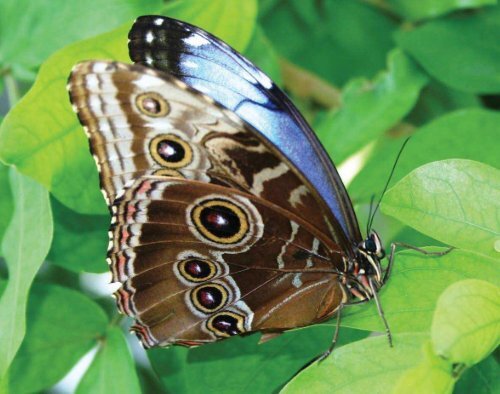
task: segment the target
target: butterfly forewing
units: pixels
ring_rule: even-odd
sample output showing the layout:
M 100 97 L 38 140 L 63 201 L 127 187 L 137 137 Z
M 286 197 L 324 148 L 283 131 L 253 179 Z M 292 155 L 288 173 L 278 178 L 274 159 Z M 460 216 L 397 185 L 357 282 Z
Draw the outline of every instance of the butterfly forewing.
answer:
M 356 217 L 344 186 L 333 164 L 306 121 L 287 97 L 264 73 L 240 54 L 223 42 L 202 29 L 174 19 L 158 16 L 142 16 L 136 20 L 129 34 L 129 49 L 131 60 L 170 73 L 194 88 L 205 93 L 227 108 L 233 111 L 272 143 L 309 181 L 317 191 L 334 215 L 341 228 L 333 227 L 332 234 L 336 235 L 340 231 L 344 232 L 351 244 L 361 242 L 361 237 Z
M 144 175 L 157 175 L 174 176 L 211 183 L 219 184 L 246 191 L 263 198 L 293 212 L 315 224 L 321 231 L 328 233 L 331 226 L 336 224 L 335 218 L 328 212 L 322 209 L 312 188 L 289 163 L 252 128 L 234 114 L 215 103 L 212 99 L 194 90 L 172 76 L 142 66 L 108 62 L 85 62 L 75 67 L 69 82 L 70 95 L 81 122 L 85 126 L 90 142 L 90 146 L 100 170 L 101 187 L 110 204 L 128 182 Z M 337 242 L 345 242 L 340 232 Z

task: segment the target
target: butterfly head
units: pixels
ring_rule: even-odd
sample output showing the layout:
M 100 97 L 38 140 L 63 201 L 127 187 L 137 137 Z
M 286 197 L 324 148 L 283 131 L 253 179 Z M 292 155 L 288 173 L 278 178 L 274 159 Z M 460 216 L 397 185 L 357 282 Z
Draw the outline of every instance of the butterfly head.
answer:
M 373 294 L 373 290 L 378 290 L 383 284 L 383 278 L 381 260 L 386 256 L 380 238 L 376 232 L 371 231 L 367 238 L 358 245 L 357 252 L 357 257 L 352 266 L 351 272 L 354 277 L 349 286 L 351 293 L 357 298 L 363 300 L 372 298 Z

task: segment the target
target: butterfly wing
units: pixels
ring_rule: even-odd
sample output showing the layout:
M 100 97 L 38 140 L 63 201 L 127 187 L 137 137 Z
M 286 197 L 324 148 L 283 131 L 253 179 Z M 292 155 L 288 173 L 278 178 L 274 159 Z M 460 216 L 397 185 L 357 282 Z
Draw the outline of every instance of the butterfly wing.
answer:
M 281 152 L 311 183 L 334 215 L 342 230 L 351 243 L 357 244 L 361 239 L 358 223 L 345 187 L 330 159 L 306 121 L 287 97 L 264 73 L 240 54 L 223 42 L 202 29 L 174 19 L 157 16 L 142 16 L 136 20 L 129 34 L 129 48 L 130 56 L 133 61 L 168 72 L 198 90 L 204 92 L 225 107 L 231 110 L 275 145 Z M 339 233 L 336 228 L 332 233 Z
M 345 269 L 341 251 L 311 225 L 287 211 L 258 197 L 221 186 L 176 178 L 156 177 L 141 177 L 114 202 L 109 261 L 115 279 L 124 284 L 116 294 L 118 306 L 125 313 L 137 319 L 134 329 L 145 346 L 177 344 L 192 346 L 215 341 L 229 336 L 257 331 L 279 332 L 292 328 L 311 324 L 328 318 L 347 298 L 336 273 Z
M 102 189 L 110 205 L 126 183 L 145 175 L 168 175 L 222 185 L 248 192 L 282 207 L 313 223 L 324 233 L 329 233 L 332 225 L 336 227 L 336 242 L 341 245 L 348 245 L 339 225 L 328 209 L 320 204 L 321 199 L 306 179 L 266 140 L 249 125 L 233 113 L 219 105 L 212 99 L 196 91 L 170 75 L 139 65 L 129 65 L 113 62 L 85 62 L 75 66 L 69 80 L 69 88 L 71 100 L 89 138 L 91 150 L 99 168 Z

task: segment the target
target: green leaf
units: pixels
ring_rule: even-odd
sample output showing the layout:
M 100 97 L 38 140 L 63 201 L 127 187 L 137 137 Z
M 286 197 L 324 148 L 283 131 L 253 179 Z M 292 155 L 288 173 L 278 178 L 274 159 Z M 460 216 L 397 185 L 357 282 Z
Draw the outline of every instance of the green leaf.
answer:
M 414 251 L 404 251 L 396 254 L 393 272 L 387 283 L 379 293 L 381 302 L 392 333 L 426 331 L 430 329 L 434 310 L 440 294 L 450 285 L 461 280 L 471 278 L 486 280 L 496 285 L 500 285 L 500 278 L 497 272 L 497 260 L 462 250 L 454 250 L 443 256 L 427 256 Z M 383 326 L 373 301 L 359 306 L 350 306 L 343 310 L 342 325 L 360 329 L 383 332 Z
M 14 207 L 14 203 L 9 180 L 9 168 L 5 166 L 0 163 L 0 243 L 4 236 L 6 230 L 11 220 L 12 214 Z
M 92 272 L 99 273 L 108 271 L 108 266 L 105 260 L 108 242 L 109 241 L 107 231 L 110 224 L 110 219 L 108 215 L 85 215 L 79 214 L 67 208 L 56 200 L 52 199 L 52 206 L 54 217 L 54 237 L 50 251 L 47 259 L 52 263 L 75 272 Z
M 497 4 L 496 0 L 426 0 L 421 0 L 417 1 L 411 0 L 388 0 L 389 5 L 400 15 L 409 20 L 415 21 L 421 19 L 434 17 L 456 10 L 473 8 L 477 8 L 486 5 Z
M 10 368 L 9 386 L 12 393 L 19 393 L 36 392 L 50 387 L 62 378 L 76 363 L 80 358 L 92 348 L 105 333 L 108 319 L 103 310 L 95 303 L 81 293 L 67 288 L 53 285 L 35 285 L 30 294 L 28 306 L 27 335 Z
M 95 38 L 73 44 L 51 56 L 41 67 L 36 82 L 30 90 L 8 114 L 0 127 L 0 158 L 5 162 L 16 166 L 20 172 L 33 178 L 48 188 L 58 200 L 79 213 L 107 213 L 104 200 L 98 187 L 99 183 L 95 164 L 89 152 L 87 139 L 71 107 L 66 89 L 66 82 L 71 69 L 76 62 L 87 59 L 108 59 L 127 60 L 127 33 L 130 27 L 130 22 L 118 29 Z
M 413 125 L 420 126 L 439 117 L 447 114 L 447 113 L 461 109 L 471 109 L 475 107 L 481 107 L 482 105 L 480 98 L 473 94 L 469 94 L 455 90 L 444 85 L 433 79 L 422 91 L 418 101 L 411 113 L 407 116 L 406 121 Z
M 413 61 L 398 50 L 390 53 L 388 60 L 388 71 L 378 75 L 373 82 L 362 79 L 352 80 L 342 93 L 342 106 L 338 109 L 328 113 L 315 127 L 316 132 L 331 157 L 338 164 L 389 129 L 405 116 L 411 109 L 417 100 L 420 90 L 428 80 L 419 70 Z
M 387 54 L 395 46 L 391 36 L 397 24 L 390 17 L 359 1 L 330 0 L 322 2 L 300 1 L 290 2 L 282 1 L 270 12 L 261 18 L 261 23 L 267 36 L 270 37 L 278 52 L 293 63 L 316 74 L 336 86 L 341 86 L 353 77 L 370 76 L 384 68 Z
M 396 39 L 399 45 L 416 59 L 433 77 L 455 89 L 467 92 L 487 94 L 488 93 L 498 93 L 500 89 L 500 68 L 498 64 L 500 53 L 500 42 L 497 38 L 500 34 L 500 7 L 495 6 L 486 8 L 480 12 L 467 16 L 445 18 L 429 22 L 415 29 L 397 34 Z
M 452 376 L 451 365 L 447 362 L 433 353 L 430 341 L 426 341 L 424 345 L 424 358 L 421 363 L 405 372 L 399 379 L 392 392 L 395 394 L 403 393 L 408 394 L 432 393 L 435 394 L 451 394 L 456 380 Z
M 427 335 L 411 333 L 409 334 L 401 334 L 394 336 L 394 346 L 390 348 L 384 336 L 367 338 L 334 350 L 331 356 L 319 364 L 316 362 L 304 370 L 290 381 L 281 392 L 285 394 L 302 393 L 335 393 L 339 394 L 346 393 L 387 393 L 392 389 L 400 376 L 409 368 L 415 365 L 422 358 L 421 349 L 422 343 L 427 339 Z
M 454 112 L 441 117 L 417 130 L 407 145 L 395 169 L 392 182 L 396 182 L 412 170 L 424 164 L 434 161 L 455 158 L 467 159 L 479 161 L 500 168 L 500 158 L 496 149 L 490 148 L 498 145 L 498 126 L 500 122 L 500 113 L 481 109 L 467 109 Z M 405 139 L 388 136 L 383 138 L 374 149 L 370 157 L 361 171 L 349 186 L 349 193 L 356 202 L 368 202 L 373 194 L 380 194 L 390 173 L 397 155 Z
M 450 245 L 483 254 L 498 259 L 499 255 L 500 231 L 499 215 L 500 201 L 500 171 L 485 164 L 467 160 L 452 159 L 427 164 L 415 170 L 400 181 L 386 193 L 382 206 L 383 212 L 392 216 L 423 233 Z
M 204 393 L 208 392 L 227 393 L 244 393 L 275 392 L 283 386 L 293 374 L 306 364 L 324 352 L 330 344 L 335 329 L 333 325 L 314 326 L 288 332 L 263 344 L 258 344 L 259 335 L 252 335 L 248 337 L 236 337 L 216 343 L 193 349 L 174 347 L 167 349 L 152 349 L 147 352 L 153 366 L 168 391 L 178 393 Z M 367 333 L 355 330 L 343 329 L 340 334 L 340 346 L 344 343 L 366 337 Z
M 481 394 L 500 393 L 500 380 L 498 379 L 499 373 L 499 362 L 495 359 L 494 355 L 490 355 L 488 358 L 466 370 L 455 385 L 455 394 L 468 394 L 472 393 L 477 394 Z
M 181 19 L 204 29 L 216 36 L 222 39 L 239 51 L 245 50 L 253 34 L 256 22 L 258 7 L 257 0 L 247 0 L 244 2 L 236 2 L 233 0 L 178 0 L 169 3 L 164 7 L 162 13 L 168 16 Z
M 48 2 L 41 0 L 2 0 L 0 7 L 0 35 L 2 39 L 0 43 L 0 64 L 11 69 L 16 78 L 25 79 L 53 52 L 74 41 L 90 37 L 114 28 L 128 20 L 132 21 L 138 15 L 157 12 L 161 4 L 159 0 L 148 1 L 146 6 L 141 0 L 88 0 L 84 2 L 76 0 L 52 0 Z
M 119 327 L 114 326 L 109 328 L 98 352 L 95 358 L 79 384 L 76 391 L 77 394 L 90 393 L 141 393 L 139 380 L 132 357 L 122 331 Z
M 500 343 L 500 288 L 485 281 L 471 279 L 458 282 L 447 288 L 438 301 L 432 325 L 431 336 L 435 352 L 453 363 L 458 363 L 470 366 L 477 363 L 488 356 Z
M 107 210 L 100 190 L 96 167 L 89 152 L 87 139 L 76 117 L 71 108 L 66 90 L 66 82 L 71 69 L 79 61 L 91 59 L 107 59 L 128 61 L 127 46 L 127 35 L 132 23 L 128 23 L 114 31 L 70 45 L 50 57 L 42 66 L 35 84 L 27 94 L 9 113 L 0 127 L 0 159 L 7 163 L 15 165 L 23 173 L 35 179 L 47 187 L 57 199 L 74 211 L 85 214 L 106 214 Z M 219 0 L 213 2 L 198 14 L 194 20 L 190 20 L 190 14 L 195 8 L 188 8 L 180 3 L 169 3 L 169 16 L 195 21 L 206 18 L 215 22 L 216 12 L 229 12 L 234 13 L 233 2 Z M 219 19 L 215 33 L 224 32 L 225 38 L 243 43 L 239 30 L 246 30 L 252 19 L 235 30 L 234 25 L 236 20 L 240 23 L 247 20 L 248 14 L 238 18 Z M 247 8 L 253 2 L 245 2 Z M 196 4 L 206 4 L 197 0 Z
M 48 194 L 46 190 L 34 181 L 18 173 L 12 168 L 10 175 L 11 186 L 14 198 L 15 205 L 13 217 L 8 227 L 2 243 L 2 253 L 5 259 L 9 273 L 9 280 L 0 300 L 0 350 L 0 380 L 2 380 L 24 337 L 26 326 L 26 305 L 31 284 L 49 249 L 52 238 L 52 219 Z

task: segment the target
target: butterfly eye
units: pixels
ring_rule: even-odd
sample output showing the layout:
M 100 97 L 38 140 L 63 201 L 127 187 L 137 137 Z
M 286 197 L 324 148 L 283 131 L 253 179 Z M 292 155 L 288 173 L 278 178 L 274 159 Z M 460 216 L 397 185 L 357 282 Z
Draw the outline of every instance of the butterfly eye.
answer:
M 239 207 L 233 203 L 225 200 L 214 199 L 201 202 L 192 210 L 191 215 L 192 220 L 196 228 L 203 236 L 211 241 L 224 244 L 230 244 L 239 242 L 247 233 L 249 228 L 248 219 L 244 211 Z
M 364 248 L 367 252 L 374 253 L 376 252 L 376 245 L 373 239 L 371 238 L 369 238 L 364 241 Z
M 207 260 L 197 259 L 188 259 L 180 262 L 178 268 L 181 275 L 187 280 L 193 282 L 200 282 L 208 280 L 213 278 L 217 273 L 217 268 L 213 262 Z
M 153 117 L 163 117 L 167 115 L 170 111 L 170 107 L 166 100 L 162 96 L 157 93 L 153 92 L 150 92 L 141 94 L 136 97 L 136 105 L 140 112 L 148 116 Z
M 207 323 L 207 328 L 218 336 L 221 337 L 226 337 L 236 335 L 244 332 L 244 317 L 238 314 L 231 312 L 222 312 L 215 315 L 210 318 Z
M 166 134 L 164 135 L 160 135 L 152 139 L 150 146 L 150 153 L 155 161 L 162 166 L 171 169 L 176 169 L 184 167 L 190 164 L 193 158 L 193 152 L 188 143 L 175 135 L 171 134 Z
M 212 283 L 210 284 L 202 285 L 194 289 L 191 293 L 191 299 L 195 307 L 202 312 L 207 313 L 211 313 L 216 311 L 222 308 L 226 304 L 228 297 L 228 292 L 223 286 L 219 284 Z

